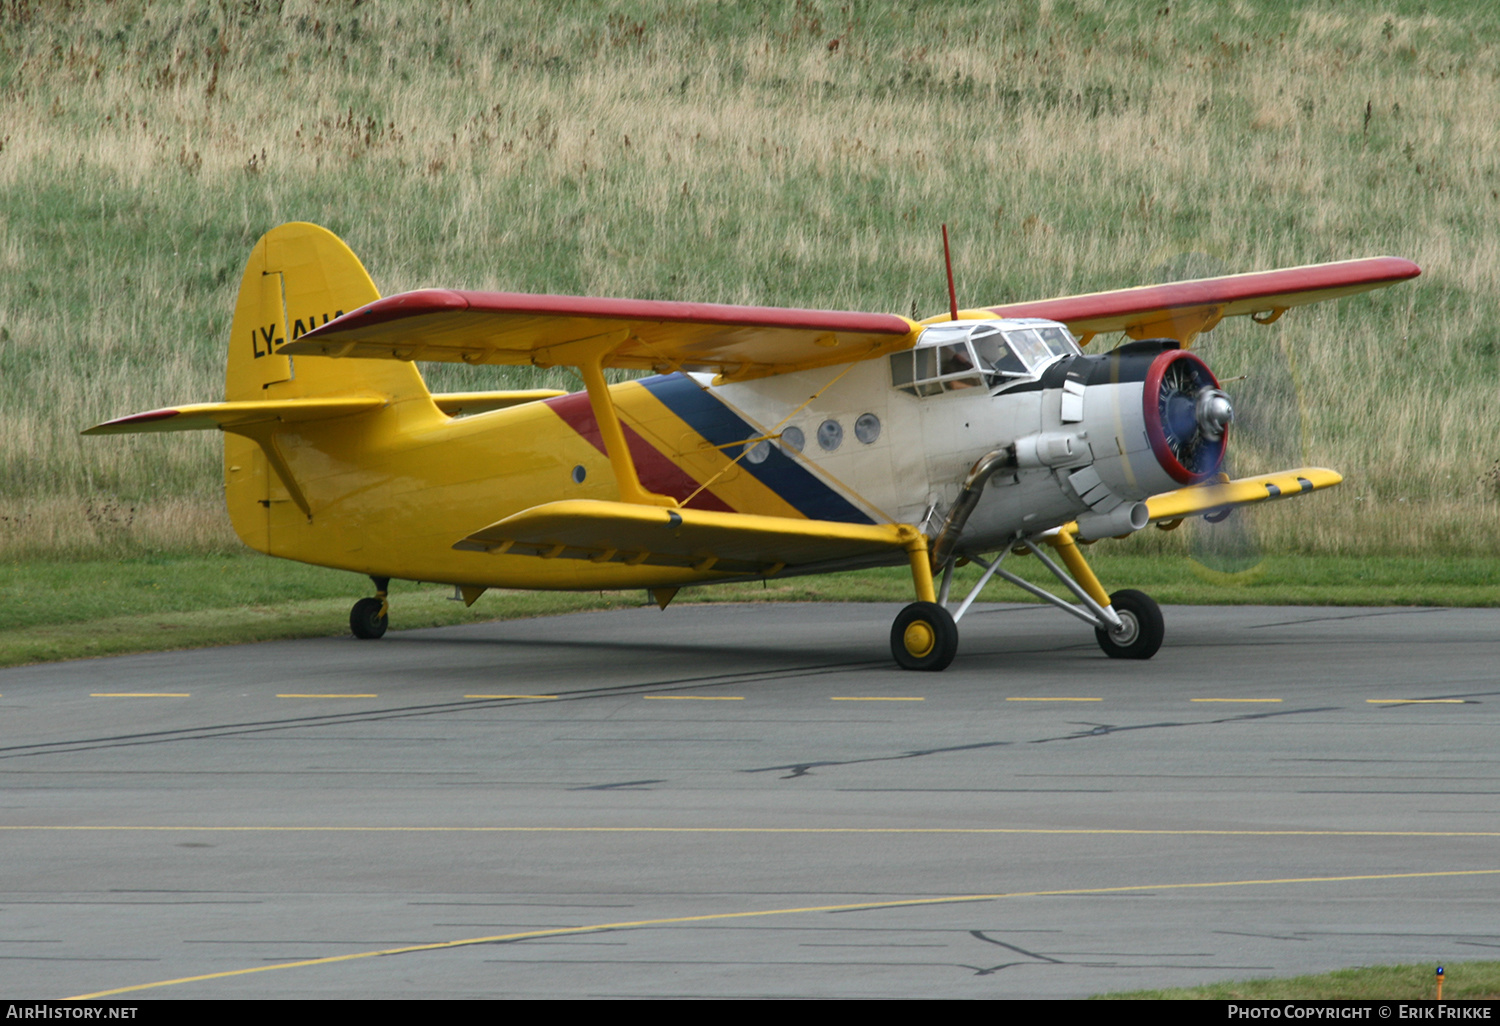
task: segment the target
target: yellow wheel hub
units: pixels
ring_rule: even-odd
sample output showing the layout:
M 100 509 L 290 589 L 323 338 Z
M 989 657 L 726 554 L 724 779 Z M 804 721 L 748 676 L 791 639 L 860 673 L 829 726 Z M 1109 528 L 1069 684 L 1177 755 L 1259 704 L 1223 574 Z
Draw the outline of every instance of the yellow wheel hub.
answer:
M 927 656 L 935 647 L 936 637 L 934 630 L 928 623 L 921 621 L 915 621 L 906 628 L 903 637 L 904 646 L 909 654 L 918 658 Z

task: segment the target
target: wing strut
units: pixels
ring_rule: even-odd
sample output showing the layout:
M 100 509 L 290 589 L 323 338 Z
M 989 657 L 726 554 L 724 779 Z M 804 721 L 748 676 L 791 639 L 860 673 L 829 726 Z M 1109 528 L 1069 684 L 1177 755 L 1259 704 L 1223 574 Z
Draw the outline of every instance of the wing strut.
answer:
M 629 330 L 621 329 L 596 338 L 572 344 L 568 348 L 577 348 L 574 358 L 584 380 L 591 407 L 616 478 L 621 500 L 628 503 L 676 508 L 679 504 L 673 498 L 646 490 L 641 483 L 621 427 L 603 372 L 603 362 L 629 338 Z

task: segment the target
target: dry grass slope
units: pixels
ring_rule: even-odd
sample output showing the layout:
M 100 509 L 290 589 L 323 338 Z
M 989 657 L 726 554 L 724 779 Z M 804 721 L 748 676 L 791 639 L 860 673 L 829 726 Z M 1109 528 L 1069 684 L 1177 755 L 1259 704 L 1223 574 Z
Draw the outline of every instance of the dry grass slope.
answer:
M 1239 271 L 1390 252 L 1415 259 L 1426 271 L 1417 284 L 1288 316 L 1272 328 L 1228 324 L 1203 344 L 1221 375 L 1250 375 L 1233 386 L 1245 414 L 1236 471 L 1306 460 L 1342 469 L 1345 487 L 1256 519 L 1268 547 L 1329 553 L 1490 552 L 1499 522 L 1497 477 L 1500 160 L 1500 18 L 1461 3 L 1125 5 L 1099 0 L 1034 4 L 665 3 L 433 6 L 301 0 L 89 4 L 4 0 L 0 23 L 0 557 L 232 546 L 218 503 L 216 437 L 80 439 L 78 429 L 111 416 L 174 402 L 219 398 L 226 330 L 243 258 L 264 229 L 291 218 L 323 222 L 351 242 L 384 292 L 434 285 L 932 313 L 944 306 L 937 222 L 953 226 L 959 293 L 975 304 L 1089 291 L 1191 274 Z M 434 368 L 435 388 L 468 388 L 527 378 L 517 370 Z M 1150 533 L 1135 548 L 1182 547 L 1184 536 Z

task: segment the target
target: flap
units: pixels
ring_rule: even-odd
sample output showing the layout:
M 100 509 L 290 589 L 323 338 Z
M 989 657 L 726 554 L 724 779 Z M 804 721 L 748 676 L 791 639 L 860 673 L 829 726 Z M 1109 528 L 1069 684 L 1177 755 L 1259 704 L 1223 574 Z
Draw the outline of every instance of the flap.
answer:
M 752 377 L 854 361 L 912 346 L 916 336 L 916 323 L 897 315 L 675 302 L 425 289 L 381 299 L 322 326 L 277 350 L 281 354 L 498 364 L 573 365 L 577 358 L 565 347 L 618 332 L 621 342 L 603 366 L 665 372 L 675 370 L 711 371 L 735 377 Z
M 1233 480 L 1222 474 L 1220 480 L 1163 493 L 1146 500 L 1150 521 L 1171 520 L 1204 513 L 1210 513 L 1242 505 L 1300 495 L 1339 484 L 1343 477 L 1333 470 L 1309 467 Z
M 292 423 L 343 417 L 376 409 L 390 401 L 382 397 L 345 397 L 339 398 L 293 399 L 192 404 L 140 413 L 108 421 L 85 430 L 81 434 L 98 435 L 219 429 L 228 430 L 269 421 Z
M 703 572 L 774 574 L 784 567 L 817 564 L 905 549 L 921 542 L 921 536 L 909 525 L 863 525 L 692 509 L 671 509 L 600 500 L 567 500 L 533 507 L 480 530 L 454 545 L 454 549 L 642 565 L 690 568 Z
M 1140 287 L 993 307 L 990 312 L 1003 317 L 1035 317 L 1061 321 L 1079 336 L 1122 331 L 1135 338 L 1168 337 L 1187 342 L 1200 331 L 1210 330 L 1224 317 L 1259 313 L 1267 324 L 1289 308 L 1376 289 L 1418 276 L 1421 269 L 1409 260 L 1393 257 L 1378 257 Z

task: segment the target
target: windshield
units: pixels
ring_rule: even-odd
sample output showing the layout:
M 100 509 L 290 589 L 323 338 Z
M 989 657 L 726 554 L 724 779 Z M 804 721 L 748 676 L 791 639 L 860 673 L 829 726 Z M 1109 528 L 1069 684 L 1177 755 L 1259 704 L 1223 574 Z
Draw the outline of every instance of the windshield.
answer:
M 911 394 L 923 396 L 976 387 L 993 387 L 1012 380 L 1033 378 L 1057 358 L 1080 354 L 1072 335 L 1060 324 L 1042 321 L 943 322 L 924 329 L 915 349 L 891 355 L 893 386 Z

